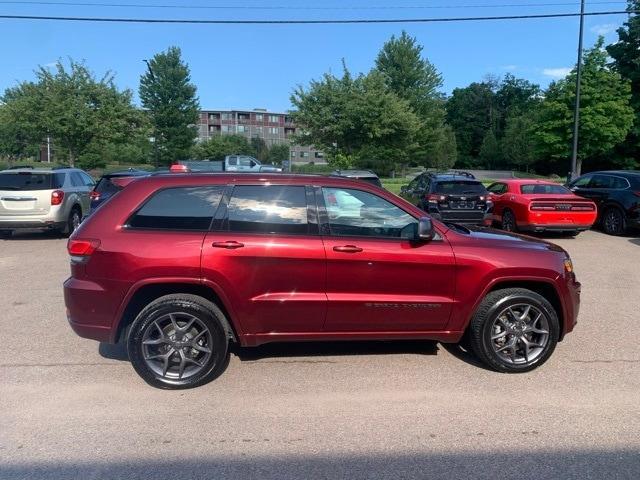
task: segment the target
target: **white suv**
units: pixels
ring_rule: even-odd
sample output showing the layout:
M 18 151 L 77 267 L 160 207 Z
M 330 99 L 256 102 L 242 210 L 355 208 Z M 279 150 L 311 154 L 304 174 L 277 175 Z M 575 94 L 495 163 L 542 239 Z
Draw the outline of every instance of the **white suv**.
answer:
M 7 235 L 18 229 L 39 229 L 56 230 L 65 235 L 69 235 L 76 229 L 84 215 L 90 211 L 90 193 L 96 182 L 83 170 L 72 168 L 49 169 L 39 168 L 19 168 L 0 171 L 0 233 Z

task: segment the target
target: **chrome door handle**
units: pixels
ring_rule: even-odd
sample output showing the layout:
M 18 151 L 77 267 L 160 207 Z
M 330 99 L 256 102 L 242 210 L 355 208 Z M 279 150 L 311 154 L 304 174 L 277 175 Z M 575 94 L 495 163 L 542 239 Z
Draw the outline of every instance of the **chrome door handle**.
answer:
M 344 253 L 356 253 L 361 252 L 364 250 L 363 249 L 354 245 L 346 245 L 342 246 L 334 246 L 333 249 L 334 251 Z
M 235 249 L 244 247 L 244 244 L 236 241 L 222 241 L 220 242 L 214 242 L 213 241 L 212 246 L 216 248 Z

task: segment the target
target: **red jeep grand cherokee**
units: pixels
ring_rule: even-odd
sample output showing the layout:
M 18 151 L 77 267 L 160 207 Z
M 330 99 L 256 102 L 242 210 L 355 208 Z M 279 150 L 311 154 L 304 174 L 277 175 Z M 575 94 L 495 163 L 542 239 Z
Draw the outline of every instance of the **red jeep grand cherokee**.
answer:
M 425 339 L 456 343 L 465 338 L 476 355 L 490 367 L 501 372 L 526 372 L 549 359 L 558 341 L 576 325 L 580 287 L 573 274 L 571 260 L 563 249 L 547 242 L 491 230 L 474 230 L 433 221 L 414 205 L 369 183 L 338 177 L 255 174 L 167 174 L 137 179 L 107 202 L 81 225 L 68 242 L 72 275 L 63 285 L 69 321 L 77 335 L 105 342 L 125 341 L 133 367 L 151 385 L 164 388 L 186 388 L 201 385 L 219 376 L 225 368 L 231 341 L 246 347 L 280 341 Z

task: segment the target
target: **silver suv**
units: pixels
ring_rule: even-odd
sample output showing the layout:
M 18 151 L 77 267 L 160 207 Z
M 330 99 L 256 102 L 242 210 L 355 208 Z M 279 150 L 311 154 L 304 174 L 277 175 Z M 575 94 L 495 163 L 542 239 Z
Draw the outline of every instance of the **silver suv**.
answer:
M 65 235 L 69 235 L 77 228 L 83 216 L 89 212 L 90 204 L 90 193 L 96 182 L 83 170 L 72 168 L 49 169 L 39 168 L 18 168 L 0 171 L 0 233 L 7 235 L 18 229 L 39 229 L 56 230 Z

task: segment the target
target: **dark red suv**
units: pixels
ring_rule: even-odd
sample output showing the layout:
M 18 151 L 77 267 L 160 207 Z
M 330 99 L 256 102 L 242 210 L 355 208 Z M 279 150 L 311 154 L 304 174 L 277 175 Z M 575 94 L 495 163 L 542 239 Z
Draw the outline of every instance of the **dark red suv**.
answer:
M 104 342 L 125 342 L 134 368 L 151 385 L 166 388 L 188 388 L 206 383 L 224 371 L 231 341 L 245 347 L 281 341 L 427 339 L 450 343 L 465 340 L 476 355 L 493 369 L 504 372 L 526 372 L 546 362 L 560 339 L 574 328 L 578 312 L 580 285 L 575 279 L 569 255 L 559 247 L 540 240 L 489 230 L 474 230 L 430 220 L 423 211 L 387 191 L 364 182 L 337 177 L 254 174 L 168 174 L 136 179 L 87 219 L 68 242 L 72 275 L 63 285 L 69 322 L 78 335 Z

